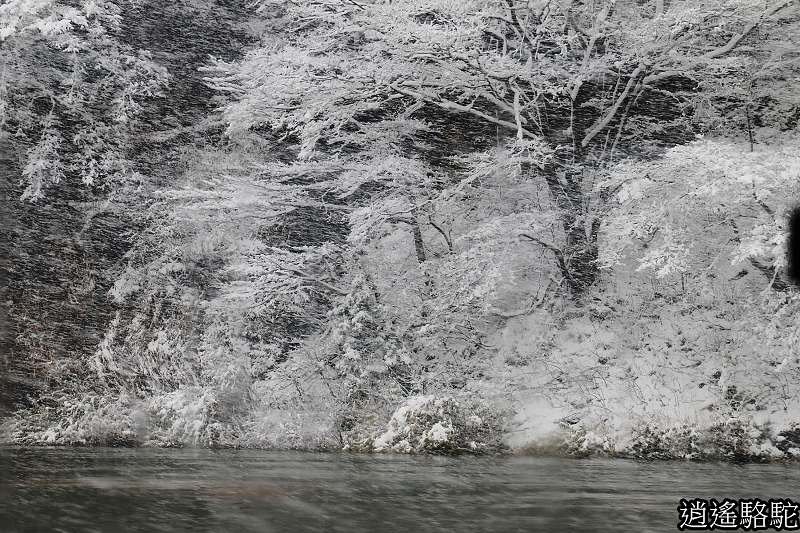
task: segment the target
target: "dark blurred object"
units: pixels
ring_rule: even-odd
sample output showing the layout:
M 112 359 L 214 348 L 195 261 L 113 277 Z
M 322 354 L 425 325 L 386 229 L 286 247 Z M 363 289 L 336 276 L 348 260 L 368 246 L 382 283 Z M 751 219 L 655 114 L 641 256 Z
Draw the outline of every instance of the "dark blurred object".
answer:
M 800 206 L 795 206 L 789 215 L 788 228 L 787 256 L 788 262 L 788 276 L 795 285 L 800 286 Z

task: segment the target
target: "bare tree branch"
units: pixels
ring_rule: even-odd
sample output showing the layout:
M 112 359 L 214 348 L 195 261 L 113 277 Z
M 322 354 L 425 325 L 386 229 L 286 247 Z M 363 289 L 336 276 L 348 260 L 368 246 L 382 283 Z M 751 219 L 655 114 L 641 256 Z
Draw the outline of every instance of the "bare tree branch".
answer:
M 450 238 L 439 225 L 435 223 L 430 215 L 429 215 L 428 219 L 431 226 L 435 228 L 443 237 L 448 246 L 449 251 L 452 252 L 453 250 L 452 240 Z
M 503 311 L 492 308 L 491 313 L 502 318 L 509 319 L 530 314 L 535 309 L 537 309 L 543 305 L 549 293 L 550 289 L 554 283 L 558 284 L 551 275 L 548 282 L 540 296 L 536 299 L 532 299 L 531 304 L 526 308 L 510 311 Z
M 569 270 L 563 253 L 561 249 L 553 245 L 528 234 L 522 233 L 520 236 L 528 239 L 552 252 L 556 258 L 560 269 L 563 275 L 571 280 L 575 280 Z

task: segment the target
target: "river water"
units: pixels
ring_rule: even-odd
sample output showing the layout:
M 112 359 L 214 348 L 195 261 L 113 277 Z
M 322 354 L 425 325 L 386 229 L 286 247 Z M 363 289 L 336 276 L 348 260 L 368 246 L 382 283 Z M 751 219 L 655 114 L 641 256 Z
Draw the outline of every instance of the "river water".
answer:
M 144 532 L 347 532 L 506 531 L 510 532 L 613 531 L 677 531 L 679 498 L 767 497 L 799 499 L 800 469 L 797 465 L 735 465 L 516 457 L 490 458 L 456 458 L 304 453 L 297 452 L 125 449 L 0 449 L 0 532 Z

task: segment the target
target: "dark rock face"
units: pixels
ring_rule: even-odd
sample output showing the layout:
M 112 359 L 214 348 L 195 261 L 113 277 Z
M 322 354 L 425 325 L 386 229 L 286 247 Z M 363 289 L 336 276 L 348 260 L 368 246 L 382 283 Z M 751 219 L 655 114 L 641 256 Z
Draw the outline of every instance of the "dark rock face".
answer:
M 58 381 L 75 379 L 86 370 L 86 360 L 95 350 L 115 310 L 108 294 L 139 225 L 137 198 L 116 199 L 113 208 L 98 208 L 108 197 L 107 191 L 87 189 L 76 175 L 47 190 L 45 197 L 33 204 L 20 200 L 23 189 L 18 149 L 0 133 L 0 415 L 32 403 Z M 217 105 L 212 90 L 205 86 L 198 68 L 212 55 L 225 59 L 235 59 L 250 38 L 238 23 L 251 18 L 244 0 L 178 0 L 174 2 L 149 0 L 123 4 L 123 20 L 118 38 L 122 43 L 151 52 L 153 59 L 166 68 L 172 78 L 163 98 L 150 100 L 126 154 L 135 169 L 148 178 L 150 187 L 159 187 L 175 179 L 176 149 L 183 144 L 208 142 L 207 134 L 177 135 L 168 142 L 148 141 L 149 134 L 195 124 L 209 115 Z
M 126 241 L 119 236 L 125 231 L 126 220 L 106 214 L 92 215 L 80 209 L 101 199 L 96 193 L 71 184 L 54 188 L 43 202 L 30 204 L 19 199 L 24 187 L 20 182 L 19 171 L 10 144 L 0 141 L 0 211 L 2 218 L 0 233 L 0 404 L 10 407 L 26 404 L 37 391 L 46 388 L 50 379 L 78 362 L 72 359 L 79 354 L 92 354 L 112 310 L 106 296 L 113 280 L 108 275 L 127 249 Z

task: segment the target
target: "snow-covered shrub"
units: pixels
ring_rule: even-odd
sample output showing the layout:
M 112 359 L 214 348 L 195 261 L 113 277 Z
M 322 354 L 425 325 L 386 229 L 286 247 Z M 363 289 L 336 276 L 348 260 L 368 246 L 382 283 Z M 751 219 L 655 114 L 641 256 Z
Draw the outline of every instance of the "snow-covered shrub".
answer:
M 770 428 L 766 426 L 760 426 L 749 420 L 731 418 L 727 420 L 720 421 L 704 431 L 700 443 L 701 458 L 710 459 L 740 461 L 763 461 L 775 458 L 783 458 L 783 453 L 772 444 Z
M 200 387 L 185 387 L 170 393 L 158 396 L 149 401 L 147 408 L 148 421 L 148 445 L 163 446 L 230 446 L 235 444 L 238 430 L 230 423 L 219 418 L 219 402 L 214 392 Z
M 634 428 L 627 454 L 635 458 L 651 460 L 656 459 L 694 459 L 700 456 L 699 440 L 700 436 L 696 428 L 685 424 L 678 425 L 665 428 L 657 427 L 651 424 L 643 424 Z
M 90 393 L 84 395 L 80 400 L 64 397 L 60 397 L 32 412 L 21 412 L 19 416 L 8 423 L 4 430 L 15 443 L 28 445 L 107 446 L 128 446 L 137 444 L 139 436 L 133 414 L 133 402 L 131 397 L 124 394 L 114 397 Z
M 785 449 L 775 444 L 788 439 L 773 435 L 769 425 L 760 425 L 749 419 L 729 418 L 703 426 L 685 423 L 668 426 L 660 426 L 656 424 L 642 424 L 634 428 L 631 441 L 624 450 L 620 450 L 621 455 L 650 460 L 655 459 L 724 460 L 741 462 L 746 461 L 765 461 L 792 457 Z
M 467 453 L 488 453 L 502 451 L 504 447 L 501 440 L 504 423 L 504 415 L 479 402 L 460 400 L 450 397 L 418 396 L 409 399 L 395 411 L 385 431 L 372 442 L 373 450 L 382 452 L 454 454 Z
M 250 448 L 289 450 L 336 450 L 341 448 L 341 442 L 334 426 L 334 418 L 327 412 L 296 409 L 266 409 L 256 412 L 253 418 L 244 425 L 244 432 L 238 443 L 239 447 Z
M 800 423 L 795 422 L 778 433 L 774 440 L 775 446 L 789 457 L 795 458 L 800 457 Z
M 586 457 L 598 455 L 607 456 L 613 456 L 617 453 L 615 440 L 611 436 L 600 431 L 592 430 L 579 426 L 568 433 L 564 441 L 562 451 L 566 455 L 576 457 Z

